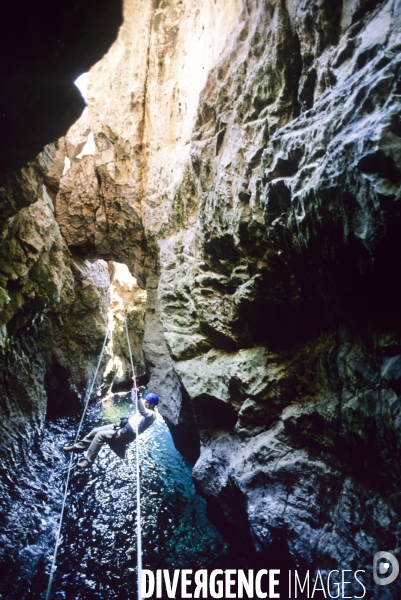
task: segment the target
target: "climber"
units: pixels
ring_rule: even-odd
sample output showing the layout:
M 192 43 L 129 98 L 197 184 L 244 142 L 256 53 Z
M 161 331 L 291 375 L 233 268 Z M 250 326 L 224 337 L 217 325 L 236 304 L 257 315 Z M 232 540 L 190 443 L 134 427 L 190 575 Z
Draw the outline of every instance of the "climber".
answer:
M 70 446 L 66 446 L 62 449 L 67 452 L 84 452 L 86 449 L 85 459 L 77 464 L 78 467 L 83 468 L 91 466 L 95 460 L 101 447 L 107 442 L 113 451 L 121 458 L 125 458 L 126 446 L 136 438 L 136 428 L 138 425 L 138 434 L 143 433 L 156 419 L 155 407 L 159 400 L 157 394 L 153 393 L 148 393 L 145 398 L 145 403 L 138 394 L 138 412 L 129 418 L 126 417 L 120 420 L 120 424 L 111 424 L 99 427 L 94 429 L 81 440 Z

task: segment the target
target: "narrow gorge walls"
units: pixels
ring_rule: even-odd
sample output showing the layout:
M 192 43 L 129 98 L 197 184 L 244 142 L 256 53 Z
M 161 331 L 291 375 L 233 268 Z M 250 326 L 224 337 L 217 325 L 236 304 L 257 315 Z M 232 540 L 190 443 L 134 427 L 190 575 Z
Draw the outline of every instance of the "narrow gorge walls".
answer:
M 21 460 L 21 452 L 28 451 L 35 433 L 39 434 L 47 412 L 69 410 L 64 406 L 83 393 L 102 342 L 107 315 L 110 279 L 107 264 L 102 261 L 93 264 L 71 255 L 55 220 L 53 204 L 43 181 L 53 168 L 57 149 L 50 145 L 35 161 L 8 178 L 2 190 L 4 200 L 11 205 L 16 204 L 20 196 L 33 200 L 31 204 L 3 220 L 1 230 L 0 272 L 2 301 L 0 317 L 1 321 L 2 387 L 1 397 L 2 459 L 8 465 L 10 457 Z
M 200 92 L 239 14 L 240 5 L 236 2 L 225 3 L 223 8 L 213 3 L 175 2 L 157 7 L 150 1 L 143 5 L 132 1 L 126 3 L 124 9 L 124 23 L 117 41 L 104 58 L 89 73 L 88 98 L 88 115 L 83 117 L 66 136 L 66 151 L 77 142 L 79 130 L 87 138 L 91 130 L 96 143 L 96 153 L 78 159 L 70 151 L 71 167 L 62 177 L 55 203 L 56 219 L 70 248 L 80 256 L 120 261 L 126 264 L 142 286 L 147 288 L 148 304 L 144 345 L 145 357 L 151 373 L 150 387 L 160 390 L 164 413 L 172 428 L 188 420 L 181 404 L 181 386 L 174 371 L 161 326 L 158 295 L 159 263 L 159 240 L 181 228 L 182 208 L 176 193 L 189 164 L 190 136 L 195 120 Z M 194 424 L 186 423 L 186 427 L 192 436 Z
M 399 549 L 397 529 L 399 474 L 392 460 L 400 445 L 400 412 L 397 388 L 401 344 L 395 285 L 399 273 L 398 207 L 400 179 L 399 96 L 400 5 L 396 2 L 277 2 L 225 5 L 225 19 L 211 18 L 213 7 L 205 4 L 197 10 L 188 3 L 151 4 L 135 18 L 135 3 L 125 3 L 126 20 L 117 43 L 89 75 L 89 121 L 97 146 L 96 154 L 77 162 L 63 178 L 55 204 L 57 218 L 67 242 L 85 256 L 120 257 L 148 289 L 149 307 L 145 341 L 162 338 L 167 347 L 153 363 L 152 372 L 165 400 L 163 408 L 171 425 L 195 425 L 201 437 L 201 454 L 193 472 L 198 487 L 228 521 L 249 532 L 256 548 L 263 551 L 283 542 L 297 564 L 357 564 L 368 569 L 377 544 Z M 89 179 L 91 188 L 79 187 Z
M 101 334 L 108 300 L 108 273 L 104 266 L 96 267 L 73 257 L 66 246 L 54 217 L 53 202 L 64 165 L 64 154 L 58 142 L 42 148 L 62 136 L 83 110 L 83 100 L 73 83 L 75 78 L 100 58 L 114 40 L 122 20 L 121 2 L 82 0 L 73 9 L 45 0 L 34 5 L 30 2 L 10 3 L 3 8 L 1 46 L 2 52 L 0 106 L 1 151 L 0 156 L 0 212 L 1 216 L 0 289 L 2 368 L 2 458 L 8 463 L 10 456 L 18 458 L 23 448 L 27 449 L 32 441 L 31 431 L 39 433 L 46 411 L 46 388 L 51 398 L 81 392 L 91 366 L 79 361 L 80 348 L 87 343 L 89 352 L 97 351 L 96 332 Z M 76 351 L 77 362 L 65 371 L 68 355 Z M 78 329 L 75 323 L 87 318 L 89 322 Z
M 38 443 L 42 436 L 46 414 L 58 414 L 78 408 L 103 340 L 109 299 L 109 272 L 105 262 L 92 263 L 71 254 L 54 217 L 53 202 L 64 165 L 64 153 L 56 139 L 67 131 L 83 110 L 84 103 L 73 82 L 76 77 L 99 59 L 116 37 L 122 14 L 120 2 L 82 0 L 68 5 L 44 1 L 35 3 L 27 2 L 8 3 L 2 7 L 0 90 L 0 365 L 1 380 L 0 389 L 1 470 L 0 491 L 1 551 L 2 575 L 9 574 L 2 582 L 0 594 L 9 594 L 11 586 L 18 593 L 18 578 L 23 577 L 23 593 L 29 593 L 29 584 L 39 559 L 38 539 L 51 533 L 43 519 L 57 498 L 57 484 L 42 475 L 48 465 L 40 464 L 45 459 Z
M 47 174 L 47 185 L 53 198 L 56 237 L 76 261 L 104 259 L 125 263 L 147 294 L 143 351 L 151 375 L 150 386 L 161 393 L 161 411 L 184 449 L 190 435 L 201 444 L 193 474 L 197 485 L 223 523 L 236 527 L 262 555 L 278 548 L 295 564 L 323 569 L 357 567 L 371 572 L 372 557 L 378 549 L 400 553 L 400 471 L 395 457 L 400 453 L 401 336 L 397 289 L 400 273 L 400 96 L 401 4 L 398 0 L 342 0 L 280 0 L 194 4 L 189 0 L 154 3 L 126 0 L 121 33 L 107 55 L 89 71 L 88 111 L 58 143 L 62 170 L 57 186 Z M 11 309 L 21 300 L 7 285 L 2 302 Z M 9 193 L 7 203 L 14 213 L 30 203 Z M 93 153 L 77 157 L 91 131 L 96 147 Z M 47 196 L 40 202 L 53 215 Z M 377 588 L 371 597 L 386 597 Z M 27 301 L 33 284 L 22 295 Z M 64 170 L 65 155 L 71 164 Z
M 104 338 L 109 300 L 110 277 L 107 264 L 103 261 L 90 262 L 72 255 L 67 246 L 54 217 L 54 205 L 43 181 L 50 179 L 55 184 L 58 146 L 50 144 L 36 160 L 7 178 L 1 188 L 3 216 L 0 228 L 0 286 L 1 301 L 0 324 L 0 457 L 1 461 L 0 500 L 1 571 L 0 592 L 1 597 L 11 597 L 30 598 L 31 581 L 43 559 L 43 552 L 54 541 L 53 524 L 54 510 L 59 510 L 59 483 L 55 468 L 60 460 L 49 433 L 43 449 L 45 418 L 79 412 L 88 381 L 92 377 Z M 21 200 L 30 205 L 17 210 Z

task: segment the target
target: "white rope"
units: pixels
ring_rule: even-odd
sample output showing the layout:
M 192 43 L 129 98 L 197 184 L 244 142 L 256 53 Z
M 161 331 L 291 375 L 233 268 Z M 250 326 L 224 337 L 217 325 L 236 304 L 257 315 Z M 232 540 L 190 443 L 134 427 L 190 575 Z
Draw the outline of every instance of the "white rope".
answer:
M 135 393 L 135 401 L 137 418 L 136 419 L 136 490 L 137 512 L 137 573 L 138 595 L 138 600 L 142 600 L 142 592 L 141 588 L 142 584 L 142 544 L 141 521 L 140 483 L 139 458 L 139 450 L 138 417 L 139 413 L 138 408 L 138 397 L 134 366 L 128 330 L 125 307 L 124 308 L 124 317 L 128 348 L 129 352 L 134 384 L 131 393 L 131 399 L 133 404 Z
M 58 547 L 60 542 L 60 537 L 64 512 L 72 464 L 73 456 L 71 453 L 68 469 L 62 506 L 56 540 L 54 552 L 46 595 L 46 600 L 50 600 L 51 594 L 51 590 L 54 574 L 56 563 Z M 104 342 L 93 379 L 91 384 L 82 415 L 75 438 L 74 446 L 78 440 L 80 431 L 86 412 L 96 379 L 104 352 L 108 335 L 108 328 L 107 326 Z

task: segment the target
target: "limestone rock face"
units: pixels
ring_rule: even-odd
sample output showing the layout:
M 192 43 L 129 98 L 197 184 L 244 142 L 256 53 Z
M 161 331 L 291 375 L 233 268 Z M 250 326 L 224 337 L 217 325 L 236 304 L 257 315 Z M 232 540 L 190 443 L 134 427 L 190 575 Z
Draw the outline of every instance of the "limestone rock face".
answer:
M 157 269 L 158 253 L 156 238 L 161 237 L 170 229 L 172 216 L 182 210 L 174 197 L 189 157 L 191 131 L 195 120 L 200 91 L 206 82 L 208 72 L 217 58 L 238 15 L 239 0 L 231 0 L 222 6 L 209 1 L 200 5 L 192 0 L 176 1 L 156 6 L 149 0 L 143 4 L 128 0 L 124 8 L 124 22 L 117 41 L 104 58 L 90 71 L 88 91 L 89 120 L 97 148 L 96 154 L 75 162 L 61 181 L 60 191 L 55 203 L 57 219 L 69 245 L 85 255 L 113 259 L 127 264 L 143 287 L 146 283 L 146 276 Z M 67 143 L 74 132 L 67 133 Z
M 202 91 L 197 121 L 192 136 L 190 174 L 181 188 L 188 190 L 188 178 L 197 196 L 196 223 L 193 227 L 193 210 L 184 211 L 180 232 L 160 242 L 161 273 L 159 291 L 162 320 L 176 370 L 191 399 L 201 436 L 201 455 L 193 473 L 199 489 L 218 506 L 228 520 L 250 530 L 254 545 L 264 552 L 284 542 L 298 564 L 329 566 L 354 562 L 371 573 L 371 556 L 380 544 L 400 549 L 399 508 L 400 473 L 392 458 L 399 453 L 401 438 L 398 392 L 385 376 L 387 365 L 398 363 L 400 344 L 400 322 L 393 288 L 400 264 L 397 202 L 400 192 L 400 140 L 394 127 L 399 115 L 399 5 L 389 2 L 377 3 L 372 11 L 355 5 L 334 11 L 331 3 L 271 3 L 268 9 L 256 1 L 240 23 Z
M 107 317 L 110 279 L 107 265 L 103 260 L 92 263 L 73 256 L 61 235 L 59 227 L 54 217 L 54 208 L 44 183 L 49 173 L 56 181 L 57 161 L 50 160 L 58 154 L 56 147 L 48 147 L 36 160 L 8 178 L 3 188 L 3 194 L 0 255 L 1 304 L 0 320 L 1 342 L 0 352 L 1 388 L 1 459 L 3 464 L 18 463 L 40 433 L 46 415 L 71 411 L 72 407 L 78 408 L 88 381 L 92 375 L 102 345 Z
M 143 285 L 143 272 L 145 241 L 139 199 L 134 198 L 131 189 L 121 190 L 109 176 L 105 164 L 97 168 L 93 156 L 85 156 L 81 159 L 76 161 L 61 179 L 59 192 L 56 199 L 56 217 L 67 243 L 76 253 L 86 257 L 95 258 L 100 257 L 106 260 L 118 260 L 128 265 Z
M 189 1 L 140 5 L 131 0 L 125 4 L 125 22 L 117 42 L 89 74 L 88 117 L 97 147 L 93 155 L 80 158 L 74 152 L 55 199 L 55 215 L 70 249 L 81 256 L 126 262 L 141 287 L 148 286 L 143 352 L 151 373 L 151 383 L 162 396 L 161 409 L 175 435 L 196 430 L 202 449 L 194 470 L 195 482 L 222 519 L 238 528 L 261 553 L 284 547 L 291 564 L 328 569 L 351 564 L 366 570 L 370 581 L 372 555 L 382 547 L 400 553 L 400 471 L 395 459 L 401 446 L 400 379 L 401 334 L 395 286 L 400 274 L 400 87 L 401 2 L 392 0 L 343 2 L 278 1 L 195 5 Z M 66 148 L 76 134 L 66 134 Z M 371 597 L 386 597 L 377 588 Z
M 198 436 L 194 434 L 191 410 L 183 405 L 181 385 L 174 370 L 161 325 L 159 303 L 157 296 L 159 261 L 159 239 L 176 228 L 176 219 L 182 219 L 182 203 L 177 191 L 188 168 L 191 130 L 195 121 L 200 92 L 238 16 L 240 5 L 237 0 L 226 2 L 221 6 L 214 3 L 173 2 L 156 6 L 150 0 L 143 5 L 131 0 L 124 6 L 124 21 L 117 42 L 89 74 L 88 101 L 88 116 L 96 144 L 95 154 L 72 160 L 71 167 L 61 179 L 59 192 L 55 200 L 56 217 L 63 235 L 74 252 L 86 257 L 101 258 L 126 263 L 141 286 L 147 288 L 146 330 L 144 341 L 144 353 L 151 377 L 148 387 L 160 391 L 162 411 L 172 428 L 181 425 L 180 437 L 194 439 L 198 448 Z M 78 130 L 76 126 L 65 135 L 67 148 L 74 144 Z M 87 129 L 87 122 L 82 119 L 80 132 L 83 136 Z M 193 458 L 199 450 L 189 452 Z

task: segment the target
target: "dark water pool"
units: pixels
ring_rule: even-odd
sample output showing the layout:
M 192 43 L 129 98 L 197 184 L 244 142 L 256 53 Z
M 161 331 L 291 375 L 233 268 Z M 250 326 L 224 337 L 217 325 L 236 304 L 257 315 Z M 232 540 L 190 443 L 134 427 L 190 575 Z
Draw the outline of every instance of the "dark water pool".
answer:
M 74 469 L 70 483 L 55 576 L 51 595 L 55 599 L 124 599 L 136 597 L 136 508 L 135 445 L 131 444 L 124 462 L 106 446 L 102 449 L 94 466 L 84 471 Z M 171 435 L 162 418 L 159 414 L 155 424 L 140 436 L 141 498 L 143 545 L 143 568 L 155 569 L 248 568 L 247 561 L 236 548 L 229 545 L 206 517 L 206 502 L 195 493 L 191 477 L 191 466 L 175 448 Z M 116 421 L 127 413 L 128 397 L 115 396 L 106 405 L 93 407 L 86 418 L 83 433 L 95 426 Z M 44 598 L 44 585 L 54 547 L 49 547 L 43 558 L 43 573 L 36 576 L 37 582 L 31 588 L 31 598 Z M 66 456 L 63 466 L 64 471 L 69 460 Z

